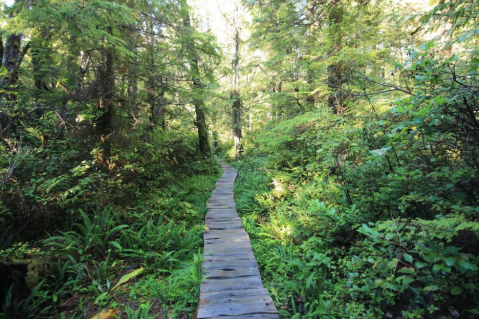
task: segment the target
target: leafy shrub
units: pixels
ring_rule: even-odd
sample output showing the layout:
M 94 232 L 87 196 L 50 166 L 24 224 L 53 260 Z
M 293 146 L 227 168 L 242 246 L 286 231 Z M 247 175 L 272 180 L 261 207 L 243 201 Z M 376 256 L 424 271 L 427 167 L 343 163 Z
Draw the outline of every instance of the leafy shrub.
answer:
M 479 287 L 478 270 L 479 258 L 475 247 L 479 242 L 479 229 L 477 225 L 457 217 L 452 218 L 442 218 L 434 221 L 410 220 L 393 220 L 379 223 L 372 229 L 364 223 L 358 230 L 367 237 L 350 251 L 356 263 L 350 270 L 358 275 L 351 276 L 347 283 L 352 299 L 352 303 L 360 303 L 377 304 L 377 316 L 389 313 L 407 318 L 424 317 L 449 316 L 448 309 L 459 313 L 466 318 L 479 314 L 477 295 Z M 475 233 L 475 241 L 464 247 L 458 247 L 453 244 L 462 236 L 464 231 Z M 476 254 L 470 253 L 472 247 Z

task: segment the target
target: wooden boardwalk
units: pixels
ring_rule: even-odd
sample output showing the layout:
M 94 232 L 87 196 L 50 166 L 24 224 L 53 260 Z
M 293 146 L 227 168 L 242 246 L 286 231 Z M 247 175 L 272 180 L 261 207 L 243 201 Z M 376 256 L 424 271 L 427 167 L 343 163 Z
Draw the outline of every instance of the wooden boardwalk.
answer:
M 278 319 L 277 311 L 267 290 L 263 287 L 257 263 L 252 250 L 249 235 L 244 229 L 240 218 L 237 213 L 233 196 L 233 186 L 236 176 L 234 168 L 222 162 L 223 174 L 218 181 L 215 189 L 208 203 L 208 211 L 205 222 L 207 229 L 204 234 L 204 246 L 203 275 L 207 278 L 201 283 L 199 305 L 197 319 L 257 318 Z

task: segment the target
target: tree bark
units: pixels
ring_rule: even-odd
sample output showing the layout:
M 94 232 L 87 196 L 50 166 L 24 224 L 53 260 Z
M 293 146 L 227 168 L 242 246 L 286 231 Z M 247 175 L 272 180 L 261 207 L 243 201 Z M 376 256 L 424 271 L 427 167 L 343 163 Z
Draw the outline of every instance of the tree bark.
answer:
M 2 63 L 3 61 L 4 47 L 3 42 L 3 38 L 1 34 L 0 35 L 0 57 L 2 57 Z
M 198 131 L 198 135 L 199 145 L 200 151 L 205 158 L 211 158 L 211 150 L 208 138 L 208 130 L 206 122 L 205 105 L 203 99 L 199 97 L 195 96 L 193 100 L 194 108 L 195 106 L 196 119 L 195 123 Z M 199 78 L 193 78 L 193 87 L 197 94 L 202 90 L 202 85 Z M 192 64 L 192 68 L 195 73 L 200 71 L 199 70 L 197 59 L 195 59 Z
M 328 98 L 328 106 L 337 114 L 344 114 L 344 95 L 340 88 L 346 83 L 343 72 L 343 67 L 341 61 L 328 66 L 327 70 L 328 74 L 328 86 L 330 90 L 330 94 Z M 331 3 L 332 6 L 330 10 L 329 17 L 330 38 L 331 40 L 330 56 L 337 55 L 341 48 L 342 43 L 342 31 L 340 25 L 343 19 L 344 9 L 340 3 L 340 0 L 336 0 Z
M 199 148 L 204 158 L 211 158 L 211 150 L 208 135 L 208 130 L 206 122 L 205 105 L 201 95 L 203 88 L 200 77 L 198 57 L 193 40 L 189 45 L 189 51 L 188 49 L 190 63 L 190 67 L 192 74 L 193 92 L 194 90 L 193 104 L 195 108 L 196 117 L 195 124 L 197 128 L 198 134 Z M 191 35 L 192 29 L 190 20 L 189 11 L 185 2 L 182 2 L 183 9 L 185 13 L 184 24 L 187 33 Z
M 98 72 L 99 90 L 99 99 L 97 104 L 97 108 L 100 114 L 96 122 L 96 131 L 103 145 L 103 152 L 102 156 L 103 164 L 106 164 L 111 155 L 111 136 L 113 132 L 113 126 L 114 104 L 113 98 L 114 94 L 114 56 L 113 49 L 109 48 L 105 48 L 104 51 L 105 58 L 104 62 L 100 67 Z M 109 32 L 111 32 L 111 28 L 109 28 Z
M 239 90 L 239 75 L 240 44 L 239 31 L 238 26 L 236 26 L 234 38 L 234 43 L 235 47 L 234 58 L 232 62 L 233 76 L 231 97 L 232 101 L 233 121 L 233 131 L 235 154 L 235 158 L 238 159 L 240 155 L 240 143 L 242 138 L 241 115 L 242 107 L 241 98 Z
M 0 86 L 5 92 L 1 94 L 9 101 L 16 100 L 15 87 L 18 81 L 18 69 L 20 65 L 22 56 L 21 46 L 23 34 L 11 34 L 7 39 L 3 50 L 2 63 L 2 67 L 6 68 L 7 72 L 0 81 Z

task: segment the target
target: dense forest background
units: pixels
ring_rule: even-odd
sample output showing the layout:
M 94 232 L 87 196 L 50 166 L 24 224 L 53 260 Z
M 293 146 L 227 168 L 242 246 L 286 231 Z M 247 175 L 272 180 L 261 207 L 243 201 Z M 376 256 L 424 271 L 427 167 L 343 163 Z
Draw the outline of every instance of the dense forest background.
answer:
M 294 0 L 197 2 L 182 0 L 103 1 L 97 0 L 16 0 L 2 5 L 0 101 L 1 143 L 0 150 L 0 318 L 193 318 L 201 282 L 202 238 L 205 203 L 220 172 L 216 157 L 229 161 L 238 168 L 235 199 L 246 229 L 250 233 L 264 282 L 283 318 L 477 318 L 479 314 L 479 83 L 478 79 L 479 1 Z

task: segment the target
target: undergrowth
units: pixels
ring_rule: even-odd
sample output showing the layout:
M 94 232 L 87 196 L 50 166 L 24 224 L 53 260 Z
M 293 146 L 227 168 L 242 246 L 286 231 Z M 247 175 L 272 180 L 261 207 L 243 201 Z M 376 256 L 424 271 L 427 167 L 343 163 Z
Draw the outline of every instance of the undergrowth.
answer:
M 203 221 L 206 210 L 206 202 L 214 187 L 219 171 L 218 165 L 212 161 L 200 161 L 183 165 L 178 169 L 154 178 L 154 171 L 148 173 L 136 164 L 137 172 L 142 176 L 135 178 L 148 184 L 148 192 L 140 193 L 138 184 L 131 190 L 139 197 L 128 206 L 120 199 L 116 203 L 86 210 L 69 208 L 68 212 L 71 217 L 70 225 L 38 241 L 15 241 L 15 236 L 2 235 L 0 256 L 2 264 L 12 269 L 0 269 L 19 274 L 2 283 L 6 291 L 0 318 L 188 318 L 192 316 L 197 304 L 201 279 Z M 129 181 L 115 181 L 118 187 L 125 187 Z M 146 169 L 153 170 L 155 163 L 150 162 Z M 123 194 L 132 196 L 127 187 Z
M 377 132 L 385 129 L 371 125 L 363 128 L 350 119 L 348 123 L 340 116 L 318 112 L 316 117 L 312 114 L 285 121 L 279 126 L 269 125 L 254 139 L 247 141 L 247 156 L 235 163 L 239 171 L 235 191 L 237 206 L 246 228 L 252 237 L 253 247 L 265 285 L 270 291 L 283 318 L 457 318 L 473 318 L 479 315 L 479 273 L 479 227 L 477 221 L 479 207 L 471 206 L 475 193 L 463 193 L 461 188 L 446 186 L 457 182 L 457 176 L 463 170 L 472 170 L 453 160 L 448 165 L 448 171 L 443 168 L 445 158 L 437 160 L 436 164 L 419 170 L 412 161 L 414 148 L 402 148 L 391 154 L 387 150 L 375 149 L 382 138 Z M 409 157 L 409 162 L 401 157 Z

